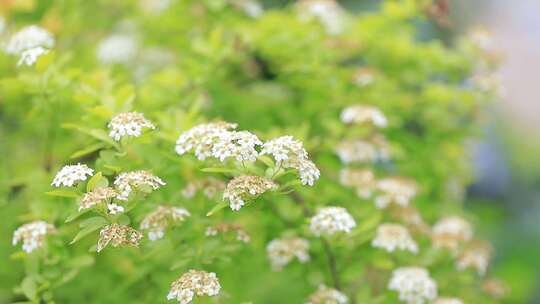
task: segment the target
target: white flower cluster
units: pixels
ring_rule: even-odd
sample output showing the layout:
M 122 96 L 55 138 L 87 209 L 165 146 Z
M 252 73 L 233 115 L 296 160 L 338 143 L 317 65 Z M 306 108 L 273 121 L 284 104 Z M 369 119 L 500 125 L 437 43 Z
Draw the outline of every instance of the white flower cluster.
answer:
M 433 227 L 432 232 L 432 239 L 433 243 L 436 248 L 448 248 L 453 250 L 457 249 L 460 243 L 463 242 L 468 241 L 472 238 L 473 234 L 472 226 L 468 222 L 461 218 L 456 216 L 441 218 Z
M 376 235 L 372 242 L 372 247 L 383 248 L 389 252 L 393 252 L 397 249 L 402 250 L 407 250 L 413 253 L 418 253 L 418 248 L 417 244 L 411 237 L 408 230 L 404 226 L 397 224 L 381 224 L 377 229 Z
M 277 271 L 281 270 L 285 266 L 291 262 L 295 257 L 300 261 L 298 262 L 304 263 L 310 260 L 309 251 L 309 243 L 306 239 L 295 237 L 287 237 L 285 238 L 275 239 L 269 242 L 266 248 L 267 254 L 273 269 Z
M 409 304 L 422 304 L 426 302 L 428 303 L 434 300 L 437 296 L 437 284 L 429 275 L 428 271 L 426 269 L 417 267 L 404 267 L 396 269 L 392 272 L 392 276 L 389 283 L 388 288 L 398 292 L 400 300 Z
M 77 182 L 81 181 L 85 181 L 87 179 L 87 175 L 92 176 L 95 171 L 87 166 L 88 165 L 78 163 L 77 165 L 67 165 L 62 168 L 56 175 L 51 185 L 56 187 L 65 186 L 69 187 L 74 186 Z
M 221 287 L 218 279 L 215 273 L 211 272 L 210 273 L 198 270 L 190 270 L 186 273 L 185 273 L 178 279 L 171 284 L 171 288 L 167 296 L 168 300 L 176 299 L 181 304 L 188 304 L 192 302 L 194 296 L 215 296 L 219 294 Z
M 383 128 L 387 126 L 387 119 L 383 113 L 379 109 L 375 107 L 364 105 L 355 105 L 345 108 L 341 113 L 341 119 L 343 123 L 348 124 L 365 124 L 369 123 L 376 127 Z
M 489 265 L 493 249 L 492 249 L 491 245 L 486 242 L 482 242 L 478 241 L 470 244 L 458 257 L 457 261 L 456 266 L 458 270 L 463 270 L 467 268 L 472 268 L 476 269 L 477 273 L 481 275 L 485 274 Z
M 310 229 L 316 236 L 327 235 L 333 235 L 340 232 L 350 233 L 353 228 L 356 227 L 356 223 L 354 219 L 348 212 L 345 208 L 339 207 L 327 207 L 323 208 L 320 208 L 315 215 L 311 218 L 310 225 Z
M 157 209 L 147 215 L 142 221 L 140 225 L 140 230 L 148 230 L 148 236 L 149 240 L 154 241 L 163 238 L 165 230 L 169 227 L 177 223 L 182 222 L 191 215 L 189 211 L 183 208 L 168 206 L 158 206 Z
M 463 301 L 457 298 L 437 298 L 434 303 L 435 304 L 463 304 Z
M 495 45 L 493 39 L 491 32 L 484 28 L 478 27 L 480 28 L 475 28 L 471 30 L 468 34 L 468 39 L 472 42 L 474 46 L 483 51 L 490 52 L 488 51 L 493 51 Z
M 121 113 L 113 117 L 108 126 L 109 130 L 110 128 L 109 136 L 118 142 L 122 137 L 139 137 L 142 133 L 143 128 L 155 129 L 155 127 L 150 121 L 146 119 L 142 113 L 134 112 L 128 112 L 124 113 Z
M 139 0 L 139 8 L 140 8 L 142 12 L 148 12 L 155 15 L 158 15 L 162 13 L 168 9 L 171 5 L 172 0 Z
M 269 190 L 273 190 L 277 188 L 277 184 L 270 180 L 259 176 L 247 176 L 238 176 L 231 180 L 227 185 L 223 195 L 223 200 L 229 200 L 231 210 L 237 211 L 245 204 L 245 200 L 255 198 Z
M 291 136 L 283 136 L 271 140 L 263 144 L 263 147 L 260 154 L 263 155 L 267 154 L 272 155 L 276 162 L 276 166 L 283 168 L 292 168 L 298 171 L 302 184 L 312 186 L 316 180 L 320 177 L 320 171 L 313 162 L 309 160 L 307 151 L 304 148 L 302 143 Z
M 325 285 L 321 285 L 317 291 L 310 296 L 306 304 L 344 304 L 348 303 L 348 297 L 343 293 L 336 289 L 327 287 Z
M 377 208 L 383 209 L 387 207 L 392 203 L 393 203 L 402 207 L 407 206 L 412 198 L 417 194 L 417 188 L 416 183 L 408 179 L 403 178 L 399 177 L 390 177 L 379 180 L 377 183 L 377 188 L 381 193 L 376 197 L 375 202 Z
M 25 64 L 29 66 L 33 65 L 40 56 L 48 53 L 49 49 L 54 46 L 54 38 L 50 32 L 38 26 L 32 25 L 24 28 L 11 37 L 6 46 L 6 51 L 8 54 L 19 55 L 20 57 L 17 65 Z
M 192 198 L 197 193 L 200 189 L 206 197 L 210 199 L 214 197 L 219 192 L 225 189 L 226 185 L 223 181 L 212 177 L 206 177 L 198 180 L 190 181 L 182 191 L 182 195 L 187 198 Z
M 359 197 L 366 199 L 370 197 L 375 186 L 375 176 L 372 170 L 366 169 L 355 169 L 345 168 L 340 171 L 340 183 L 345 186 L 355 188 Z
M 208 227 L 206 230 L 205 235 L 208 236 L 216 236 L 221 233 L 222 234 L 224 234 L 228 232 L 236 232 L 236 240 L 246 243 L 250 243 L 251 239 L 250 235 L 239 225 L 235 224 L 222 223 L 212 227 Z
M 143 237 L 143 234 L 129 226 L 115 223 L 114 223 L 104 227 L 104 228 L 100 230 L 100 237 L 98 241 L 97 248 L 98 253 L 104 249 L 110 243 L 113 247 L 124 246 L 131 246 L 138 247 L 140 241 Z
M 505 297 L 505 296 L 508 292 L 508 288 L 505 284 L 505 283 L 500 280 L 493 278 L 489 278 L 491 279 L 486 279 L 482 284 L 482 290 L 491 297 L 495 299 L 499 300 Z
M 361 68 L 354 73 L 353 78 L 353 82 L 358 86 L 363 87 L 367 86 L 371 84 L 375 81 L 375 75 L 373 71 L 369 68 Z
M 386 160 L 390 158 L 390 153 L 388 148 L 388 144 L 384 138 L 380 136 L 367 140 L 356 139 L 352 140 L 344 140 L 338 144 L 335 150 L 342 163 L 346 164 L 353 163 L 363 163 L 381 161 Z
M 118 175 L 114 182 L 114 184 L 117 188 L 119 192 L 117 199 L 122 200 L 127 200 L 131 192 L 139 187 L 144 186 L 148 186 L 155 190 L 166 184 L 166 183 L 156 176 L 146 171 L 138 170 L 140 171 L 125 172 Z
M 324 27 L 328 34 L 333 35 L 339 34 L 344 30 L 345 24 L 345 15 L 343 10 L 335 0 L 302 0 L 298 2 L 298 7 L 301 18 L 305 20 L 316 18 Z
M 99 187 L 89 192 L 85 193 L 79 204 L 79 211 L 92 208 L 97 205 L 104 203 L 106 204 L 108 211 L 112 214 L 120 213 L 124 211 L 123 207 L 116 204 L 112 203 L 112 199 L 116 198 L 118 194 L 113 188 L 107 187 Z
M 44 221 L 36 221 L 29 223 L 25 224 L 16 229 L 13 235 L 12 243 L 14 246 L 22 241 L 22 248 L 24 252 L 30 253 L 35 250 L 41 248 L 44 244 L 45 236 L 55 231 L 55 227 L 52 225 Z
M 176 143 L 176 152 L 181 155 L 193 150 L 196 156 L 199 160 L 203 160 L 209 157 L 214 157 L 222 161 L 230 157 L 240 161 L 255 161 L 259 153 L 255 148 L 263 143 L 255 135 L 247 131 L 239 131 L 231 130 L 236 128 L 236 124 L 221 122 L 217 123 L 212 123 L 199 125 L 181 134 Z
M 255 0 L 230 0 L 231 4 L 238 9 L 242 11 L 248 16 L 253 18 L 257 18 L 261 16 L 264 12 L 262 5 L 257 1 Z
M 139 47 L 137 40 L 134 36 L 126 34 L 114 34 L 107 37 L 100 42 L 97 49 L 97 57 L 100 62 L 105 65 L 112 64 L 125 64 L 130 62 L 137 56 Z

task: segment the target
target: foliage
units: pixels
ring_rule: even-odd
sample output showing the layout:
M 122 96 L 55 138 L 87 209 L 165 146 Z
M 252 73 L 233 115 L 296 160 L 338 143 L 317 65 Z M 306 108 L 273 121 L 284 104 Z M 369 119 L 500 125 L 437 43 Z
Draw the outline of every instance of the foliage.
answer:
M 480 122 L 483 104 L 497 95 L 474 78 L 490 72 L 493 57 L 474 37 L 446 45 L 437 39 L 422 37 L 420 29 L 431 22 L 424 14 L 431 1 L 385 1 L 377 11 L 355 15 L 335 7 L 332 15 L 309 15 L 308 1 L 259 14 L 244 1 L 208 0 L 173 1 L 162 11 L 159 5 L 170 1 L 27 1 L 5 4 L 7 28 L 3 31 L 5 40 L 25 25 L 38 24 L 54 34 L 56 44 L 32 66 L 17 66 L 16 56 L 0 55 L 0 89 L 1 183 L 2 231 L 10 232 L 28 221 L 43 220 L 56 226 L 43 247 L 28 253 L 10 245 L 11 233 L 1 235 L 0 302 L 41 303 L 165 303 L 172 282 L 192 268 L 216 273 L 222 286 L 219 297 L 196 297 L 196 303 L 303 303 L 323 284 L 340 290 L 354 303 L 397 303 L 398 293 L 387 288 L 393 269 L 406 266 L 425 267 L 436 282 L 440 296 L 461 298 L 466 303 L 497 303 L 523 300 L 509 295 L 500 299 L 484 287 L 493 273 L 479 274 L 470 268 L 458 272 L 455 261 L 467 247 L 478 242 L 467 237 L 453 249 L 433 247 L 436 239 L 430 225 L 447 216 L 458 216 L 474 223 L 477 219 L 463 211 L 463 190 L 471 180 L 465 146 Z M 239 130 L 251 131 L 263 142 L 289 134 L 301 142 L 321 174 L 312 187 L 302 179 L 301 165 L 284 165 L 256 144 L 256 162 L 211 158 L 200 160 L 190 153 L 176 153 L 174 144 L 179 136 L 197 125 L 220 121 L 236 123 Z M 191 216 L 168 222 L 163 237 L 152 242 L 146 233 L 138 246 L 112 246 L 96 247 L 105 234 L 99 232 L 112 223 L 139 229 L 142 220 L 159 206 L 185 208 Z M 167 185 L 135 187 L 126 201 L 114 199 L 125 211 L 114 214 L 103 203 L 80 211 L 78 207 L 85 194 L 100 188 L 117 186 L 113 182 L 122 172 L 145 170 L 162 179 Z M 294 260 L 276 272 L 267 258 L 267 244 L 274 239 L 300 237 L 309 241 L 309 261 Z M 357 224 L 351 231 L 319 236 L 313 232 L 311 217 L 324 206 L 344 207 Z M 400 223 L 407 227 L 418 246 L 418 254 L 399 250 L 389 252 L 371 245 L 382 223 Z M 247 203 L 236 212 L 228 208 L 229 199 L 222 199 L 223 185 L 242 175 L 261 176 L 272 185 L 256 193 L 240 194 Z M 135 111 L 143 114 L 156 127 L 144 129 L 141 135 L 116 140 L 108 135 L 109 121 L 118 114 Z M 378 208 L 374 202 L 386 193 L 377 181 L 396 176 L 406 177 L 414 191 L 409 201 Z M 93 169 L 92 176 L 72 187 L 51 187 L 54 176 L 64 165 L 82 163 Z M 375 106 L 387 120 L 387 127 L 369 121 L 356 124 L 339 120 L 343 110 L 354 105 Z M 376 149 L 366 162 L 343 163 L 338 156 L 344 141 L 367 140 L 360 153 Z M 343 182 L 343 169 L 373 171 L 373 183 L 357 187 L 355 179 Z M 131 39 L 131 50 L 121 43 L 103 51 L 103 41 L 112 34 Z M 247 232 L 250 242 L 237 240 L 230 230 Z M 422 221 L 411 221 L 411 214 L 420 216 Z M 207 233 L 210 226 L 220 233 Z

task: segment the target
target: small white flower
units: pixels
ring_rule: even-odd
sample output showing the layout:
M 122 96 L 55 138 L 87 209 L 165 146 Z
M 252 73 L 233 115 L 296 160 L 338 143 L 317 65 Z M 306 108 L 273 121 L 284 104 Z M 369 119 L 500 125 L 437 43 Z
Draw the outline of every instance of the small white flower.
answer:
M 97 205 L 104 203 L 109 204 L 112 200 L 112 199 L 116 198 L 118 194 L 113 188 L 107 187 L 98 187 L 89 192 L 85 193 L 83 197 L 80 202 L 79 211 L 92 208 Z
M 306 239 L 294 237 L 285 237 L 287 238 L 275 239 L 268 243 L 266 248 L 268 257 L 273 269 L 277 271 L 281 270 L 285 266 L 291 262 L 295 258 L 297 258 L 299 262 L 304 263 L 310 260 L 309 251 L 309 243 Z
M 123 34 L 114 34 L 107 37 L 100 42 L 98 46 L 97 53 L 97 57 L 99 61 L 103 64 L 125 64 L 130 62 L 137 56 L 138 50 L 138 43 L 136 39 L 131 35 Z
M 413 253 L 418 253 L 418 247 L 416 243 L 410 235 L 408 230 L 404 226 L 397 224 L 381 224 L 377 229 L 376 237 L 373 239 L 372 244 L 373 247 L 382 248 L 389 252 L 393 252 L 397 249 L 403 250 L 407 250 Z
M 461 252 L 457 259 L 456 266 L 458 270 L 463 270 L 467 268 L 474 268 L 479 275 L 484 275 L 488 268 L 492 253 L 492 248 L 490 244 L 486 242 L 477 241 L 471 243 L 466 249 Z
M 199 160 L 203 160 L 209 157 L 214 157 L 224 162 L 227 158 L 233 158 L 239 161 L 255 161 L 258 155 L 255 147 L 263 144 L 255 135 L 247 131 L 238 131 L 230 130 L 236 128 L 236 124 L 221 122 L 217 123 L 212 123 L 199 125 L 181 134 L 176 143 L 176 152 L 181 155 L 193 150 L 196 156 Z
M 349 214 L 345 208 L 339 207 L 327 207 L 323 208 L 320 208 L 316 214 L 311 219 L 310 225 L 310 229 L 316 236 L 327 235 L 333 235 L 340 232 L 350 233 L 353 228 L 356 227 L 356 223 L 353 217 Z
M 87 179 L 87 175 L 92 177 L 94 170 L 89 168 L 87 165 L 78 163 L 77 165 L 67 165 L 62 168 L 56 175 L 51 185 L 56 187 L 65 186 L 69 187 L 73 186 L 80 181 L 84 181 Z
M 6 46 L 6 51 L 8 54 L 19 55 L 20 57 L 18 64 L 19 65 L 25 64 L 29 66 L 34 64 L 36 62 L 37 58 L 47 53 L 54 45 L 54 38 L 50 32 L 38 26 L 33 25 L 24 28 L 11 37 Z
M 139 187 L 144 185 L 151 187 L 154 191 L 166 184 L 166 183 L 156 176 L 148 172 L 140 170 L 140 171 L 125 172 L 118 175 L 114 182 L 114 184 L 117 188 L 119 192 L 117 199 L 122 200 L 127 200 L 131 192 Z
M 139 6 L 142 12 L 150 12 L 151 14 L 158 15 L 162 13 L 168 9 L 171 5 L 172 0 L 139 0 Z
M 168 206 L 158 206 L 157 209 L 145 216 L 143 220 L 140 225 L 141 230 L 145 230 L 148 231 L 148 238 L 153 241 L 163 238 L 166 229 L 170 227 L 178 224 L 184 221 L 191 216 L 190 212 L 183 208 Z
M 468 39 L 472 42 L 474 46 L 483 51 L 493 51 L 495 45 L 493 39 L 492 35 L 487 29 L 480 27 L 472 29 L 468 34 Z
M 114 247 L 125 246 L 129 246 L 138 247 L 141 239 L 143 238 L 143 234 L 140 232 L 127 225 L 114 223 L 104 227 L 100 231 L 100 235 L 96 249 L 99 254 L 104 248 L 110 244 Z
M 348 298 L 345 294 L 338 290 L 333 288 L 326 287 L 325 285 L 321 285 L 317 291 L 310 296 L 306 304 L 348 304 Z
M 377 208 L 382 209 L 386 208 L 392 203 L 402 207 L 408 206 L 410 201 L 417 193 L 417 188 L 416 183 L 408 179 L 403 178 L 399 177 L 389 177 L 379 180 L 377 183 L 377 188 L 381 193 L 376 197 L 375 202 Z
M 109 211 L 109 213 L 113 215 L 121 213 L 125 212 L 124 211 L 124 207 L 113 203 L 109 204 L 108 203 L 107 207 Z
M 356 85 L 360 87 L 364 87 L 369 85 L 373 83 L 375 80 L 375 75 L 373 71 L 369 68 L 361 68 L 354 73 L 353 77 L 353 81 Z
M 300 14 L 300 18 L 304 20 L 309 20 L 313 18 L 317 19 L 323 26 L 328 34 L 335 35 L 342 33 L 345 27 L 345 14 L 343 10 L 335 0 L 300 0 L 297 5 Z
M 139 137 L 142 133 L 143 128 L 155 129 L 155 126 L 148 120 L 144 118 L 143 114 L 136 112 L 128 112 L 124 113 L 121 113 L 113 117 L 108 126 L 110 130 L 109 136 L 118 142 L 122 137 Z
M 393 290 L 398 292 L 400 300 L 409 304 L 418 304 L 429 303 L 437 297 L 437 284 L 429 275 L 428 271 L 426 269 L 417 267 L 404 267 L 396 269 L 392 272 L 392 276 L 387 289 Z
M 221 287 L 218 279 L 215 273 L 196 270 L 190 270 L 186 273 L 185 273 L 178 279 L 171 284 L 171 288 L 167 296 L 167 300 L 175 300 L 179 301 L 179 304 L 188 304 L 192 302 L 194 296 L 216 296 L 219 294 Z
M 388 144 L 383 136 L 378 136 L 365 140 L 356 139 L 352 140 L 344 140 L 338 144 L 335 150 L 340 159 L 344 164 L 374 162 L 387 160 L 390 158 L 390 154 Z
M 354 105 L 356 106 L 351 106 L 344 109 L 341 114 L 341 119 L 343 123 L 350 124 L 362 124 L 369 123 L 376 127 L 383 128 L 387 126 L 387 120 L 384 114 L 377 108 L 371 106 L 363 105 Z
M 223 194 L 223 200 L 229 200 L 231 210 L 237 211 L 244 205 L 246 200 L 250 199 L 254 199 L 267 191 L 273 190 L 277 188 L 277 184 L 270 180 L 259 176 L 237 176 L 227 184 L 226 188 Z
M 291 136 L 282 136 L 264 143 L 260 155 L 266 155 L 264 154 L 272 155 L 276 162 L 276 166 L 286 169 L 289 168 L 297 169 L 302 184 L 312 186 L 316 180 L 320 177 L 320 171 L 312 161 L 308 157 L 308 153 L 304 148 L 302 143 Z
M 345 186 L 350 187 L 356 188 L 358 196 L 365 199 L 370 198 L 375 187 L 375 176 L 372 170 L 364 169 L 353 169 L 345 168 L 340 171 L 340 183 Z
M 461 218 L 456 216 L 451 216 L 440 219 L 433 227 L 432 232 L 432 239 L 433 243 L 436 248 L 446 248 L 454 250 L 458 248 L 459 244 L 463 242 L 468 241 L 472 238 L 473 234 L 472 226 L 468 222 Z
M 46 235 L 52 233 L 56 230 L 54 226 L 44 221 L 35 221 L 21 226 L 15 231 L 13 235 L 12 243 L 15 247 L 21 240 L 22 242 L 22 248 L 24 252 L 30 253 L 35 250 L 43 247 Z

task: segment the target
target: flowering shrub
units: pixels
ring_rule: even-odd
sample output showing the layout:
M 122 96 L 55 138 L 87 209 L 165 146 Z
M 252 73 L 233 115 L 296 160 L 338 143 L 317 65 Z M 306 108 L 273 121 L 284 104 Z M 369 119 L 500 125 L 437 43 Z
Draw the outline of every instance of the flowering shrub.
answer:
M 505 286 L 490 273 L 491 246 L 473 231 L 475 219 L 462 209 L 465 188 L 471 181 L 465 143 L 477 127 L 483 104 L 498 94 L 490 76 L 496 59 L 488 36 L 475 32 L 448 45 L 420 34 L 423 23 L 430 25 L 431 0 L 385 1 L 378 10 L 359 15 L 348 12 L 332 0 L 302 0 L 280 9 L 265 10 L 255 0 L 194 0 L 90 1 L 74 0 L 6 4 L 5 53 L 0 59 L 2 161 L 2 220 L 1 254 L 7 253 L 1 271 L 1 302 L 57 303 L 225 303 L 497 303 L 507 296 Z

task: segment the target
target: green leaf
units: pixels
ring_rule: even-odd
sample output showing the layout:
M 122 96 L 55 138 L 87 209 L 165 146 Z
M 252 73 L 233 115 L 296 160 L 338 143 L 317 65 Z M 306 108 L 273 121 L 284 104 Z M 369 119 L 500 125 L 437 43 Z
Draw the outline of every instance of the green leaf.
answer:
M 108 136 L 108 135 L 104 130 L 98 129 L 92 129 L 70 123 L 61 124 L 62 128 L 76 130 L 82 133 L 93 137 L 118 149 L 119 147 L 118 143 Z
M 96 143 L 77 151 L 73 153 L 70 157 L 70 158 L 75 159 L 89 154 L 105 147 L 106 145 L 103 143 Z
M 259 156 L 257 159 L 263 163 L 268 167 L 270 168 L 274 168 L 275 166 L 275 165 L 271 158 L 265 155 L 261 155 L 263 156 Z
M 100 172 L 98 172 L 88 181 L 86 189 L 88 193 L 89 192 L 96 188 L 101 187 L 106 187 L 108 186 L 108 182 L 107 178 L 103 177 L 102 173 Z
M 96 216 L 85 219 L 78 225 L 82 228 L 89 227 L 87 226 L 92 226 L 96 225 L 100 223 L 104 223 L 106 224 L 108 223 L 107 219 L 101 216 Z
M 108 169 L 114 172 L 118 172 L 122 171 L 122 168 L 118 166 L 106 165 L 104 165 L 104 168 Z
M 62 197 L 75 198 L 79 197 L 79 193 L 74 189 L 71 189 L 67 188 L 66 189 L 62 189 L 50 191 L 45 193 L 46 195 Z
M 78 211 L 73 212 L 66 218 L 65 223 L 67 223 L 71 222 L 79 217 L 84 214 L 88 212 L 91 209 L 85 209 L 81 211 L 76 210 Z
M 91 233 L 95 231 L 108 224 L 108 221 L 104 218 L 100 216 L 96 216 L 96 217 L 89 218 L 80 223 L 80 225 L 81 229 L 70 243 L 71 244 L 73 244 Z
M 360 222 L 360 223 L 356 229 L 354 230 L 354 234 L 362 233 L 375 229 L 378 225 L 382 219 L 382 213 L 380 212 L 376 212 L 364 220 Z
M 26 276 L 23 280 L 21 284 L 21 290 L 25 296 L 29 299 L 33 301 L 37 300 L 37 285 L 35 281 L 32 277 Z
M 223 201 L 212 208 L 206 215 L 206 216 L 210 216 L 214 214 L 216 212 L 228 206 L 230 204 L 226 201 Z

